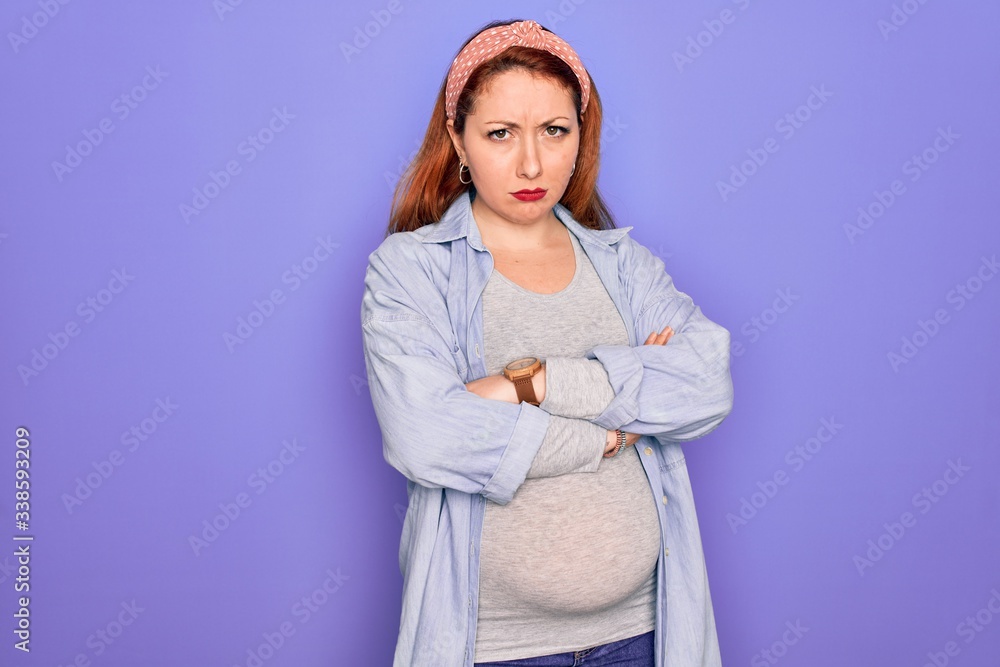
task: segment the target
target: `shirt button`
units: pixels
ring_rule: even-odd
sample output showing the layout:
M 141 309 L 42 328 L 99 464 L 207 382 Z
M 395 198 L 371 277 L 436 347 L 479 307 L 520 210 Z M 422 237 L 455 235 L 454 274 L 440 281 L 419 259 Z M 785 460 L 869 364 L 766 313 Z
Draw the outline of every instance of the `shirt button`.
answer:
M 665 548 L 664 550 L 664 554 L 665 556 L 669 556 L 669 548 Z
M 645 454 L 650 455 L 652 454 L 652 448 L 648 446 L 644 449 Z
M 668 499 L 666 495 L 663 495 L 662 498 L 662 503 L 666 505 L 668 503 Z

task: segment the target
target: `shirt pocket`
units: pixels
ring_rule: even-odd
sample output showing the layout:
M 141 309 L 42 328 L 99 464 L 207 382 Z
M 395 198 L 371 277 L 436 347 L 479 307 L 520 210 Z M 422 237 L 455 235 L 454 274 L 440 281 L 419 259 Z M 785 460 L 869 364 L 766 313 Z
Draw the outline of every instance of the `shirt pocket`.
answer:
M 678 443 L 672 442 L 662 442 L 658 442 L 659 452 L 659 468 L 661 472 L 668 472 L 672 471 L 680 466 L 686 466 L 685 456 L 682 448 Z
M 659 467 L 661 472 L 668 472 L 682 465 L 686 464 L 685 458 L 681 456 L 681 458 L 668 461 L 661 461 Z

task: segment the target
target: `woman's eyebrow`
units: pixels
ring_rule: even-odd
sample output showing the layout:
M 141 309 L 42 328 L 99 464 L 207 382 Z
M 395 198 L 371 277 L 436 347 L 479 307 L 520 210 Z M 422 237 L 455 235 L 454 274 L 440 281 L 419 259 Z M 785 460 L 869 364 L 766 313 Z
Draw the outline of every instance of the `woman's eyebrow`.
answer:
M 493 123 L 502 124 L 515 129 L 520 129 L 520 125 L 512 121 L 500 120 L 490 120 L 485 123 Z M 539 124 L 539 127 L 546 126 L 557 120 L 563 119 L 568 121 L 569 119 L 563 116 L 558 116 L 547 120 Z

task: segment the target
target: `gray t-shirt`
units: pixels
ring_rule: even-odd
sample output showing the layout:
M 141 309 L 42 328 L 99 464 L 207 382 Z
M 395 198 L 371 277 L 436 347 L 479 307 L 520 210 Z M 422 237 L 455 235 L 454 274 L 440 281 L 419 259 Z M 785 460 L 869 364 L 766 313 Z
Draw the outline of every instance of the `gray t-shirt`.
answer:
M 546 361 L 546 395 L 540 407 L 552 413 L 546 436 L 525 480 L 506 506 L 487 501 L 481 544 L 479 602 L 474 661 L 500 661 L 578 650 L 647 632 L 655 628 L 656 565 L 661 549 L 656 503 L 634 446 L 624 447 L 616 457 L 603 458 L 607 430 L 587 420 L 600 414 L 615 395 L 601 363 L 583 356 L 598 344 L 628 344 L 627 332 L 620 315 L 576 237 L 567 231 L 575 251 L 576 269 L 572 282 L 558 293 L 542 294 L 524 289 L 494 269 L 483 294 L 484 350 L 487 373 L 497 375 L 510 360 L 533 355 Z

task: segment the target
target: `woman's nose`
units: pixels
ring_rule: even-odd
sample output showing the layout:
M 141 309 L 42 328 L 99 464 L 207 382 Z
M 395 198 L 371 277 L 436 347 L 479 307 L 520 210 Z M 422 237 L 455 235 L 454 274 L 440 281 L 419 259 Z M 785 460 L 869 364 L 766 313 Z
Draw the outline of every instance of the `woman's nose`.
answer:
M 539 154 L 539 148 L 534 140 L 523 141 L 520 158 L 520 174 L 527 178 L 535 178 L 541 173 L 541 166 Z

